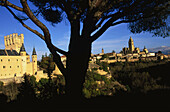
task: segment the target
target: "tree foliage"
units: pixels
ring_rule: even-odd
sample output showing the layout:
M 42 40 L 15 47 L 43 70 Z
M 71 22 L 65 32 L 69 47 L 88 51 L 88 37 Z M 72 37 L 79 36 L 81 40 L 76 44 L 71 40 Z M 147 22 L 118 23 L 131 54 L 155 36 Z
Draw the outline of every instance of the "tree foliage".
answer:
M 55 1 L 57 0 L 44 1 L 30 0 L 34 5 L 38 7 L 38 11 L 36 11 L 41 13 L 44 19 L 52 23 L 52 24 L 56 24 L 62 21 L 63 18 L 62 15 L 64 12 L 67 16 L 66 17 L 70 20 L 74 18 L 75 17 L 79 19 L 83 23 L 85 23 L 86 19 L 88 19 L 88 17 L 92 16 L 95 23 L 91 24 L 93 25 L 97 24 L 97 22 L 101 23 L 101 22 L 106 20 L 107 21 L 115 22 L 116 23 L 111 23 L 110 26 L 120 23 L 130 23 L 129 28 L 132 33 L 139 33 L 143 31 L 147 31 L 153 33 L 158 36 L 162 36 L 166 37 L 169 36 L 169 27 L 166 21 L 169 13 L 168 11 L 168 7 L 169 5 L 168 0 L 146 0 L 148 1 L 142 0 L 122 0 L 118 1 L 108 0 L 91 0 L 83 1 L 85 0 L 73 1 Z M 116 22 L 114 21 L 119 20 L 121 21 Z M 70 13 L 68 10 L 70 10 L 71 9 Z M 118 13 L 118 16 L 115 15 Z M 103 24 L 99 24 L 97 25 L 101 25 Z M 68 7 L 65 6 L 70 6 Z M 105 19 L 110 19 L 108 20 Z
M 52 54 L 49 54 L 49 56 L 42 57 L 41 62 L 40 60 L 39 64 L 41 68 L 41 70 L 42 68 L 44 72 L 47 73 L 49 72 L 50 75 L 54 69 L 55 71 L 55 62 L 53 60 Z

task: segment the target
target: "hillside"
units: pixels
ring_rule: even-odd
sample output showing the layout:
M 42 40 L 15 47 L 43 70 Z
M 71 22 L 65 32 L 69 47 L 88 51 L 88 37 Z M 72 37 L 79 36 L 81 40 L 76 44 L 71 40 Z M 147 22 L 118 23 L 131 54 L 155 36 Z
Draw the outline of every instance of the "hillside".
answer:
M 169 73 L 170 69 L 169 71 L 170 62 L 168 61 L 160 61 L 156 62 L 152 62 L 130 63 L 116 63 L 112 65 L 111 72 L 115 79 L 121 80 L 121 84 L 128 82 L 129 82 L 130 91 L 126 92 L 121 90 L 121 88 L 117 87 L 117 93 L 112 96 L 101 95 L 87 99 L 83 97 L 81 99 L 77 100 L 73 100 L 74 98 L 66 96 L 67 95 L 56 95 L 51 97 L 51 99 L 45 100 L 41 100 L 45 97 L 46 98 L 50 90 L 50 93 L 57 92 L 47 88 L 47 91 L 42 91 L 43 93 L 41 99 L 37 99 L 36 97 L 29 96 L 22 94 L 25 96 L 23 100 L 19 99 L 18 99 L 14 101 L 4 103 L 2 100 L 6 101 L 5 100 L 6 97 L 1 95 L 0 97 L 1 101 L 0 104 L 2 107 L 2 109 L 10 110 L 14 111 L 15 110 L 22 110 L 33 111 L 40 110 L 47 111 L 52 110 L 73 111 L 123 111 L 127 110 L 132 111 L 159 111 L 170 110 L 169 103 L 168 104 L 170 97 L 170 89 L 168 88 L 163 88 L 165 87 L 169 87 L 170 85 L 169 80 L 170 78 Z M 146 86 L 151 87 L 147 92 L 137 91 L 139 90 L 143 90 L 144 85 L 146 88 Z M 96 73 L 94 78 L 98 78 Z M 29 85 L 26 90 L 30 90 Z M 89 85 L 93 88 L 96 86 L 94 86 Z M 108 86 L 106 88 L 112 89 Z M 93 76 L 90 73 L 89 76 Z M 162 88 L 156 88 L 158 87 L 164 87 Z M 27 93 L 31 91 L 29 91 L 24 92 Z M 45 86 L 39 86 L 42 87 L 47 87 Z M 42 81 L 39 81 L 42 83 L 43 79 Z M 112 84 L 112 88 L 114 87 Z M 48 82 L 48 80 L 45 81 Z M 96 91 L 91 91 L 94 92 Z
M 147 49 L 150 51 L 148 52 L 156 52 L 160 51 L 164 54 L 170 54 L 170 47 L 168 46 L 159 46 L 161 47 L 151 48 Z

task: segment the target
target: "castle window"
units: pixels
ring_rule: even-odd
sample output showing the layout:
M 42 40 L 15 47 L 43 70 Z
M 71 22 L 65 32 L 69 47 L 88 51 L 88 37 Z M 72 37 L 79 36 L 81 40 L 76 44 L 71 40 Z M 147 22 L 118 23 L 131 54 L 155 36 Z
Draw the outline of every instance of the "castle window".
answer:
M 1 58 L 1 63 L 3 61 Z
M 5 68 L 5 66 L 2 67 Z
M 11 66 L 10 67 L 11 69 Z
M 10 59 L 7 60 L 10 61 Z
M 18 68 L 20 67 L 18 66 L 17 66 Z
M 18 62 L 18 59 L 17 60 Z

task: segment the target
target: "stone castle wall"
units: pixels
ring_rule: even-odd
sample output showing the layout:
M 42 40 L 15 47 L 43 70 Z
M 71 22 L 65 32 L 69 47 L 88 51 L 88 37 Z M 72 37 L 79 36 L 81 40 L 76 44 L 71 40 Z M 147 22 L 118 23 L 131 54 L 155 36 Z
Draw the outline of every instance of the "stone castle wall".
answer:
M 9 78 L 14 77 L 14 75 L 20 76 L 22 71 L 21 67 L 22 68 L 21 62 L 22 62 L 21 56 L 0 56 L 0 78 Z

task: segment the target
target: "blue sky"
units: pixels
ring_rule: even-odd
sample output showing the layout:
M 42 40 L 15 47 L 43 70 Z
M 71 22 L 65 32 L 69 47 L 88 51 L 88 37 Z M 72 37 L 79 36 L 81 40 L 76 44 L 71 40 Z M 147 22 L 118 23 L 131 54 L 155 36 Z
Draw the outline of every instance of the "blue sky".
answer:
M 152 34 L 148 33 L 133 34 L 128 30 L 127 25 L 128 24 L 122 24 L 120 25 L 111 27 L 98 39 L 93 43 L 92 48 L 92 53 L 96 54 L 101 52 L 101 50 L 103 47 L 105 52 L 112 52 L 112 50 L 115 50 L 116 52 L 120 52 L 123 47 L 128 47 L 128 41 L 131 35 L 134 41 L 135 47 L 139 47 L 142 50 L 145 45 L 147 49 L 148 48 L 153 48 L 161 46 L 170 46 L 170 38 L 154 37 L 152 37 Z M 27 53 L 28 52 L 31 56 L 33 47 L 35 47 L 38 55 L 38 59 L 40 59 L 42 54 L 45 54 L 46 51 L 49 55 L 49 51 L 46 46 L 45 42 L 42 40 L 37 36 L 23 27 L 18 21 L 14 19 L 12 15 L 4 8 L 0 6 L 0 49 L 4 49 L 4 36 L 14 33 L 18 33 L 19 34 L 23 33 L 24 35 L 24 42 Z M 58 47 L 62 49 L 67 51 L 68 45 L 69 44 L 70 28 L 69 22 L 65 19 L 54 27 L 48 22 L 44 21 L 41 16 L 37 17 L 49 28 L 51 34 L 52 40 L 53 43 Z M 37 30 L 42 33 L 40 29 L 38 28 L 28 20 L 25 23 L 31 27 Z M 14 12 L 18 15 L 22 14 L 17 11 Z M 19 5 L 15 0 L 14 4 L 16 2 L 17 5 Z

